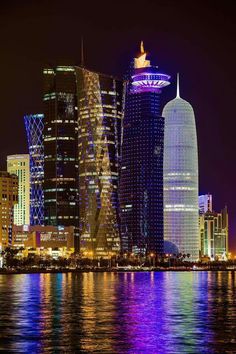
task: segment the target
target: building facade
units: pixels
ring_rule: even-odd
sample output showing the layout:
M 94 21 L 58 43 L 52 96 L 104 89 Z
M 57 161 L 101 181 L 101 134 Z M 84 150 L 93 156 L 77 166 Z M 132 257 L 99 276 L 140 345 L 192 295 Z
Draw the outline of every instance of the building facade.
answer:
M 209 257 L 212 260 L 227 260 L 228 252 L 228 215 L 227 206 L 219 213 L 217 213 L 209 210 L 200 216 L 200 233 L 201 251 L 201 255 Z
M 122 251 L 148 255 L 152 253 L 158 254 L 163 253 L 163 162 L 164 128 L 164 119 L 161 115 L 160 101 L 162 88 L 168 85 L 170 76 L 160 73 L 157 69 L 157 67 L 151 66 L 150 61 L 146 59 L 146 53 L 141 42 L 141 52 L 139 56 L 134 59 L 134 67 L 127 85 L 127 92 L 125 100 L 125 108 L 123 130 L 122 153 L 122 158 L 120 176 L 120 204 Z
M 12 237 L 12 246 L 19 249 L 24 248 L 21 253 L 22 257 L 27 257 L 29 255 L 36 255 L 44 257 L 49 256 L 53 258 L 64 257 L 69 257 L 74 251 L 74 226 L 65 227 L 61 227 L 36 225 L 33 226 L 25 225 L 23 226 L 13 226 Z
M 11 174 L 2 170 L 0 173 L 0 250 L 12 244 L 12 236 L 13 220 L 13 216 L 14 208 L 18 201 L 18 179 L 17 175 Z
M 78 110 L 78 129 L 79 193 L 80 198 L 79 211 L 80 247 L 81 252 L 91 257 L 108 257 L 120 251 L 119 216 L 118 185 L 121 144 L 121 133 L 123 113 L 122 105 L 123 93 L 123 82 L 110 76 L 90 71 L 82 67 L 76 67 Z
M 30 225 L 44 225 L 44 195 L 43 191 L 44 169 L 44 157 L 43 138 L 44 118 L 44 114 L 34 114 L 30 115 L 25 115 L 24 120 L 27 137 L 30 161 Z
M 7 170 L 10 174 L 14 174 L 18 176 L 18 203 L 14 207 L 14 225 L 30 225 L 30 175 L 29 158 L 29 154 L 19 154 L 17 155 L 11 155 L 7 156 Z
M 44 69 L 44 130 L 43 134 L 44 156 L 44 215 L 45 225 L 49 225 L 56 226 L 60 225 L 65 226 L 78 226 L 78 149 L 78 131 L 76 81 L 74 67 L 68 66 L 58 66 L 55 68 Z M 78 236 L 77 231 L 74 235 Z
M 210 194 L 206 194 L 204 195 L 200 195 L 199 198 L 199 214 L 201 215 L 207 212 L 207 211 L 211 211 L 212 213 L 212 195 Z
M 189 259 L 194 261 L 199 259 L 200 244 L 199 241 L 199 221 L 198 192 L 198 157 L 197 138 L 194 112 L 192 106 L 186 101 L 179 97 L 179 85 L 177 82 L 177 95 L 175 99 L 167 103 L 163 111 L 163 115 L 165 118 L 164 158 L 164 240 L 173 243 L 178 249 L 179 253 L 190 255 Z

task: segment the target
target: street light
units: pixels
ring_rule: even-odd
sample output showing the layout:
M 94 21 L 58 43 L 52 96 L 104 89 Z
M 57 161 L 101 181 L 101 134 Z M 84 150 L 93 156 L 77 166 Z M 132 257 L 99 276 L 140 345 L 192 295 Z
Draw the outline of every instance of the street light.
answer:
M 151 259 L 150 257 L 151 262 L 150 262 L 153 267 L 155 267 L 155 255 L 156 254 L 152 253 L 150 255 Z

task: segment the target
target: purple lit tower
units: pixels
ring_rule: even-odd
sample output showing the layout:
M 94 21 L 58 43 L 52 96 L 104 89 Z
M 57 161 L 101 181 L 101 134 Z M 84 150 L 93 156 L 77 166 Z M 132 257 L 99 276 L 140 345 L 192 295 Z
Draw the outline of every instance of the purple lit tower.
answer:
M 161 115 L 160 108 L 160 100 L 162 88 L 169 85 L 170 76 L 159 72 L 156 66 L 151 66 L 150 61 L 146 59 L 147 54 L 144 50 L 142 42 L 139 56 L 134 59 L 134 67 L 128 80 L 125 107 L 123 130 L 122 157 L 120 179 L 120 200 L 121 232 L 122 246 L 123 252 L 133 252 L 139 254 L 159 254 L 163 252 L 163 156 L 164 134 L 164 119 Z
M 179 253 L 190 255 L 189 259 L 195 261 L 199 258 L 199 218 L 198 195 L 198 154 L 196 129 L 194 112 L 192 106 L 186 101 L 181 98 L 179 92 L 179 81 L 177 78 L 177 93 L 176 98 L 167 103 L 163 111 L 163 115 L 165 119 L 164 156 L 164 239 L 168 244 L 177 247 Z

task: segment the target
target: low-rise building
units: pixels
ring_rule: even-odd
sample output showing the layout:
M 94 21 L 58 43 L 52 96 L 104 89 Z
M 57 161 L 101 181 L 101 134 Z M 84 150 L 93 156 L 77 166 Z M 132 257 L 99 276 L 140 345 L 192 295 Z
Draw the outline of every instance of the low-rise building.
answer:
M 72 226 L 65 227 L 59 226 L 43 226 L 39 225 L 31 226 L 27 225 L 19 226 L 14 225 L 13 230 L 13 238 L 12 245 L 16 248 L 22 248 L 22 256 L 26 257 L 30 254 L 34 254 L 40 256 L 50 256 L 53 258 L 63 257 L 67 257 L 71 255 L 74 251 L 74 227 Z

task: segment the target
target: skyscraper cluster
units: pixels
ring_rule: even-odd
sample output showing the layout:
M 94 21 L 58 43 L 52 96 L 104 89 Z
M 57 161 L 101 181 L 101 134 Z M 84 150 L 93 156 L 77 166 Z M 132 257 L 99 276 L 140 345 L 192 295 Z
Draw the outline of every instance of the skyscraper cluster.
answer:
M 187 254 L 191 260 L 198 260 L 201 254 L 201 247 L 205 248 L 202 254 L 215 254 L 209 249 L 202 227 L 204 221 L 199 220 L 198 187 L 198 155 L 196 126 L 193 108 L 188 102 L 181 98 L 178 81 L 176 98 L 166 104 L 163 110 L 162 92 L 170 83 L 170 76 L 162 72 L 147 59 L 147 54 L 141 42 L 140 54 L 133 61 L 125 80 L 89 70 L 83 66 L 64 66 L 48 67 L 43 70 L 44 84 L 43 96 L 44 110 L 43 114 L 25 115 L 24 120 L 28 145 L 28 155 L 23 154 L 8 156 L 7 165 L 8 175 L 2 173 L 5 182 L 14 184 L 14 195 L 17 183 L 18 193 L 14 198 L 9 194 L 9 219 L 14 218 L 14 225 L 31 225 L 31 232 L 48 227 L 54 241 L 61 239 L 66 244 L 64 236 L 73 229 L 74 240 L 73 248 L 83 256 L 92 258 L 109 257 L 120 253 L 147 256 L 151 255 L 159 256 L 165 252 Z M 207 215 L 203 212 L 205 220 L 219 220 L 216 234 L 221 229 L 227 230 L 226 218 L 215 215 Z M 0 241 L 2 246 L 11 245 L 12 236 L 6 237 L 2 230 Z M 7 221 L 4 226 L 12 235 Z M 27 233 L 28 227 L 21 231 Z

